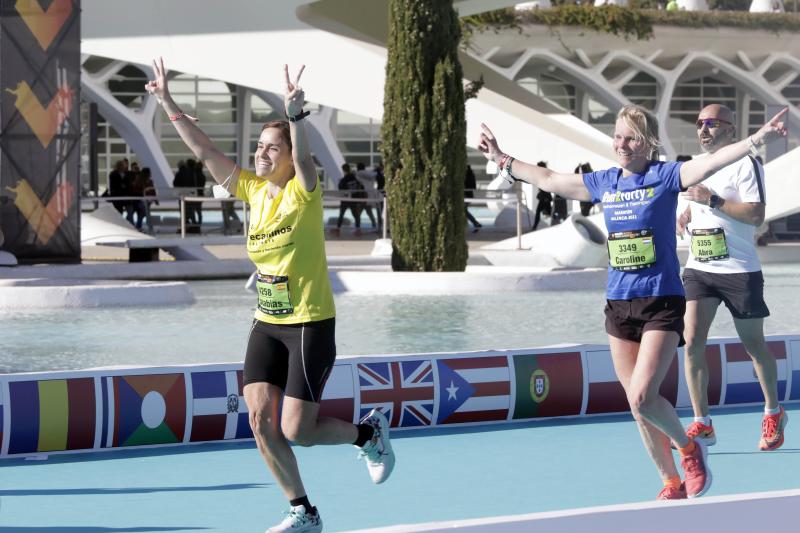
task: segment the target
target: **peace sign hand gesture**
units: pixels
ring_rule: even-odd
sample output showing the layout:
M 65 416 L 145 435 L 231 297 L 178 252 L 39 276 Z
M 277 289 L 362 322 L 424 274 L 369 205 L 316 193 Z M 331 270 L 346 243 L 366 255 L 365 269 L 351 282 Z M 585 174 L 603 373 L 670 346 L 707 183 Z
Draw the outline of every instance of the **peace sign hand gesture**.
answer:
M 304 92 L 299 85 L 299 81 L 306 65 L 301 65 L 301 66 L 293 82 L 290 79 L 288 65 L 284 65 L 286 86 L 285 101 L 285 111 L 287 116 L 292 117 L 299 115 L 302 111 L 305 100 Z
M 159 61 L 153 60 L 153 68 L 155 79 L 147 82 L 145 86 L 146 91 L 150 94 L 156 96 L 159 103 L 162 103 L 165 98 L 169 98 L 169 93 L 167 85 L 166 72 L 167 72 L 162 57 L 159 57 Z
M 777 139 L 788 135 L 788 130 L 787 123 L 783 120 L 788 111 L 788 106 L 780 111 L 768 122 L 757 131 L 751 138 L 755 144 L 761 145 L 765 145 Z

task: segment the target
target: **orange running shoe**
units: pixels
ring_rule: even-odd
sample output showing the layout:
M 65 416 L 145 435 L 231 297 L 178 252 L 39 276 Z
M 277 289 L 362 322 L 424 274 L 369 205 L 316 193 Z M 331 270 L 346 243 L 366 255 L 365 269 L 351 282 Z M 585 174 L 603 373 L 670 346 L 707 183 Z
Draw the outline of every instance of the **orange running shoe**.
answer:
M 778 414 L 772 415 L 764 415 L 762 422 L 762 429 L 761 438 L 759 444 L 759 449 L 763 451 L 770 451 L 779 448 L 784 442 L 784 429 L 788 422 L 788 418 L 782 405 Z
M 657 500 L 673 500 L 686 499 L 687 495 L 685 485 L 685 483 L 681 483 L 680 488 L 665 486 L 657 496 Z
M 710 446 L 716 444 L 716 438 L 713 425 L 706 425 L 701 422 L 693 421 L 686 430 L 687 437 L 696 441 L 702 441 L 706 446 Z
M 710 489 L 712 482 L 712 475 L 707 463 L 707 447 L 702 441 L 695 441 L 695 448 L 692 453 L 681 457 L 681 465 L 685 473 L 685 485 L 688 498 L 694 498 L 702 496 Z

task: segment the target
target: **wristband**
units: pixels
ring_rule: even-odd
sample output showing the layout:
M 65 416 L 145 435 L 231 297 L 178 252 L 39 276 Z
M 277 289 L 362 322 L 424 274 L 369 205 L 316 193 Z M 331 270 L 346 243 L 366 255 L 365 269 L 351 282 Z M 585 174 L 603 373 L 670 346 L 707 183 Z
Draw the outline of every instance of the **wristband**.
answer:
M 498 168 L 499 168 L 501 172 L 505 167 L 506 162 L 509 157 L 507 154 L 503 154 L 498 164 Z
M 506 159 L 502 160 L 504 164 L 500 169 L 500 177 L 509 183 L 513 185 L 517 181 L 521 181 L 514 177 L 511 173 L 512 165 L 515 160 L 513 157 L 507 156 Z
M 292 116 L 286 115 L 288 120 L 291 122 L 297 122 L 301 120 L 310 115 L 310 111 L 304 111 L 300 110 L 302 111 L 297 115 Z
M 169 120 L 173 122 L 180 120 L 182 117 L 186 117 L 194 121 L 198 121 L 198 119 L 187 114 L 181 111 L 178 111 L 180 112 L 174 115 L 169 115 Z

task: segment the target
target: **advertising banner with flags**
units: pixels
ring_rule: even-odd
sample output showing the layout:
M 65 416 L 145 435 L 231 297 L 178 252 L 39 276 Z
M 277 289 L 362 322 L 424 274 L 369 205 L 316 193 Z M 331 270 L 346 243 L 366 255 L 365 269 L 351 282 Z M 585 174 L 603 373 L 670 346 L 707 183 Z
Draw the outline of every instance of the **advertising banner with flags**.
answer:
M 764 402 L 764 396 L 751 358 L 741 343 L 737 342 L 724 344 L 726 359 L 726 383 L 725 404 L 760 403 Z M 787 382 L 787 362 L 786 343 L 782 341 L 768 341 L 767 346 L 776 360 L 778 374 L 777 379 L 778 398 L 780 402 L 785 398 Z
M 511 388 L 509 365 L 507 356 L 489 356 L 487 357 L 468 357 L 441 359 L 436 361 L 438 373 L 439 401 L 437 424 L 446 424 L 476 422 L 503 421 L 507 419 L 510 410 Z
M 33 381 L 10 381 L 9 386 L 10 436 L 8 454 L 16 454 L 55 451 L 89 449 L 94 448 L 96 425 L 96 406 L 94 377 L 81 378 Z
M 580 352 L 562 352 L 560 353 L 542 353 L 527 355 L 517 355 L 513 357 L 516 396 L 513 417 L 515 419 L 576 415 L 580 415 L 583 399 L 583 372 Z
M 0 0 L 0 150 L 0 228 L 5 236 L 3 248 L 25 261 L 44 259 L 74 261 L 80 260 L 79 205 L 80 185 L 79 181 L 80 131 L 79 103 L 80 77 L 80 0 Z
M 243 397 L 242 370 L 227 370 L 229 371 L 191 372 L 192 402 L 191 433 L 190 431 L 190 442 L 252 438 L 252 432 L 249 424 L 247 407 Z
M 617 378 L 608 345 L 563 345 L 544 349 L 345 357 L 334 366 L 323 390 L 320 414 L 355 422 L 374 408 L 383 411 L 393 428 L 422 429 L 427 427 L 522 421 L 550 417 L 629 412 L 626 394 Z M 252 438 L 243 394 L 242 364 L 219 363 L 173 367 L 150 367 L 0 375 L 0 458 L 92 451 L 96 449 L 209 442 Z M 706 350 L 710 368 L 710 404 L 764 403 L 751 359 L 738 339 L 712 339 Z M 800 400 L 800 336 L 769 336 L 767 345 L 778 362 L 778 391 L 780 401 Z M 688 406 L 688 392 L 678 357 L 673 357 L 659 392 L 673 403 L 680 393 L 681 406 Z

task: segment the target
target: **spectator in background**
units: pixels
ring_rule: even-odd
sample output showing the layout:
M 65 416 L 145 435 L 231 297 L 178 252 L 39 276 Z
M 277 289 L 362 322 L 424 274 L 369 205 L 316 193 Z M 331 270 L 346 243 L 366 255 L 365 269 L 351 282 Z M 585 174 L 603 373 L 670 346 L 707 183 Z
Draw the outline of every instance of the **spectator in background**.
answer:
M 125 196 L 124 179 L 126 169 L 127 171 L 125 160 L 117 160 L 114 165 L 114 169 L 109 173 L 108 180 L 108 187 L 106 193 L 107 197 L 116 197 Z M 124 201 L 112 201 L 112 204 L 119 213 L 122 214 L 124 209 Z
M 381 162 L 375 166 L 375 170 L 376 184 L 377 190 L 381 191 L 385 191 L 385 177 L 383 171 L 384 168 Z
M 203 162 L 198 160 L 196 163 L 195 172 L 195 180 L 194 184 L 197 186 L 196 193 L 198 197 L 205 197 L 205 191 L 206 177 L 203 171 Z M 198 224 L 202 225 L 202 202 L 194 203 L 196 216 Z
M 541 215 L 551 216 L 552 212 L 552 194 L 540 188 L 536 196 L 538 201 L 534 219 L 533 230 L 537 230 L 539 224 L 541 219 Z M 547 163 L 544 161 L 539 161 L 536 165 L 543 168 L 547 168 Z
M 195 187 L 195 174 L 196 164 L 195 160 L 190 158 L 185 161 L 179 161 L 178 166 L 178 170 L 173 181 L 173 187 L 183 189 L 179 193 L 183 196 L 190 195 L 190 193 L 187 189 Z M 196 215 L 194 209 L 194 205 L 190 202 L 186 202 L 185 211 L 186 224 L 197 224 Z
M 553 202 L 553 208 L 551 220 L 551 226 L 559 224 L 566 219 L 568 215 L 566 198 L 563 197 L 557 194 L 555 194 Z
M 374 167 L 376 182 L 376 186 L 378 193 L 378 199 L 381 201 L 378 205 L 378 215 L 382 228 L 384 224 L 388 225 L 388 221 L 383 218 L 387 215 L 384 212 L 384 199 L 386 195 L 385 190 L 385 176 L 383 171 L 384 169 L 382 163 L 380 163 Z M 387 228 L 387 234 L 388 232 L 388 227 Z
M 155 196 L 156 192 L 149 167 L 144 167 L 137 175 L 132 184 L 132 188 L 131 192 L 133 196 Z M 154 202 L 147 200 L 133 200 L 134 211 L 137 216 L 135 226 L 138 230 L 142 230 L 143 222 L 146 222 L 148 229 L 152 230 L 152 226 L 149 213 L 149 206 Z
M 579 201 L 581 216 L 589 216 L 592 208 L 594 204 L 590 201 Z M 593 172 L 592 166 L 588 163 L 579 164 L 575 169 L 575 174 L 585 174 Z
M 467 165 L 464 187 L 464 198 L 474 198 L 474 192 L 477 188 L 476 179 L 475 175 L 470 165 Z M 467 219 L 473 226 L 473 233 L 477 233 L 482 226 L 472 214 L 470 213 L 468 208 L 469 204 L 465 203 L 465 211 Z
M 116 162 L 114 169 L 109 175 L 108 197 L 123 197 L 132 196 L 131 187 L 133 178 L 129 168 L 128 159 L 125 158 Z M 112 204 L 120 214 L 124 214 L 128 221 L 133 225 L 134 204 L 129 200 L 121 200 L 112 202 Z
M 371 222 L 373 228 L 380 228 L 380 220 L 376 225 L 376 220 L 373 213 L 372 204 L 377 202 L 378 196 L 376 185 L 376 177 L 373 172 L 367 171 L 364 163 L 358 161 L 357 166 L 356 178 L 362 185 L 365 192 L 364 197 L 371 201 L 362 204 L 362 208 L 366 213 Z M 381 212 L 378 210 L 379 218 Z
M 342 167 L 343 176 L 340 180 L 338 186 L 338 190 L 346 192 L 347 197 L 352 198 L 362 198 L 366 196 L 363 185 L 356 177 L 355 173 L 353 173 L 349 164 L 345 163 Z M 353 217 L 356 230 L 355 233 L 360 235 L 360 219 L 362 204 L 357 202 L 340 201 L 340 210 L 335 233 L 339 234 L 345 213 L 349 208 Z

